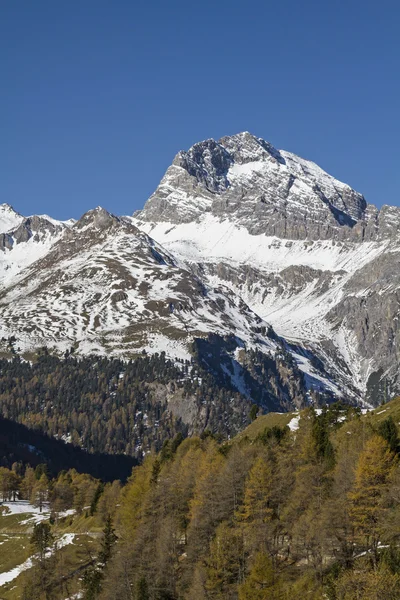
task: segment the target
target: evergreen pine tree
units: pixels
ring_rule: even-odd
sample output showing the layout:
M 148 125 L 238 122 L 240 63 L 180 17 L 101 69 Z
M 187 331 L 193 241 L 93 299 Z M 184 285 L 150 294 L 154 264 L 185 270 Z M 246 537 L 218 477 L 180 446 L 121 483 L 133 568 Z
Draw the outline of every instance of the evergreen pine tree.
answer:
M 113 528 L 111 516 L 108 514 L 106 521 L 105 526 L 103 530 L 103 537 L 101 543 L 101 549 L 99 555 L 99 562 L 105 565 L 109 560 L 111 556 L 113 547 L 117 539 L 114 528 Z

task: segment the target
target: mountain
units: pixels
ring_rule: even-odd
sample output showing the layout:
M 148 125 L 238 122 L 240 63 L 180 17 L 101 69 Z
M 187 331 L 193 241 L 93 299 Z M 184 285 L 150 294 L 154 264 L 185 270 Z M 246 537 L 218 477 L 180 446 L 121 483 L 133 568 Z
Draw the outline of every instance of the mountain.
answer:
M 249 401 L 259 402 L 266 408 L 294 408 L 319 397 L 344 397 L 353 402 L 367 401 L 374 404 L 399 391 L 399 284 L 398 277 L 400 209 L 386 205 L 379 211 L 360 194 L 311 162 L 275 148 L 269 143 L 246 132 L 218 140 L 207 140 L 177 154 L 154 194 L 133 217 L 117 217 L 98 207 L 76 221 L 59 222 L 45 215 L 24 217 L 5 204 L 0 206 L 0 352 L 18 351 L 26 358 L 44 345 L 61 355 L 72 348 L 79 355 L 96 354 L 126 358 L 137 356 L 142 352 L 165 352 L 168 358 L 189 361 L 200 351 L 199 364 L 212 371 L 223 386 L 229 385 Z M 270 383 L 281 373 L 274 401 L 263 392 L 269 366 Z M 290 366 L 282 381 L 282 359 Z
M 212 430 L 237 431 L 247 419 L 243 406 L 255 401 L 266 410 L 279 409 L 285 410 L 303 406 L 318 394 L 330 398 L 342 393 L 311 353 L 278 337 L 268 323 L 255 314 L 240 297 L 226 286 L 210 284 L 133 224 L 132 218 L 118 218 L 99 207 L 86 213 L 79 221 L 67 224 L 51 221 L 45 217 L 24 218 L 7 207 L 3 210 L 12 216 L 7 219 L 9 245 L 3 249 L 4 265 L 4 276 L 0 293 L 0 349 L 5 353 L 16 352 L 28 360 L 39 349 L 45 346 L 60 355 L 73 351 L 77 355 L 96 355 L 129 358 L 146 353 L 163 352 L 173 360 L 192 361 L 195 355 L 203 382 L 208 371 L 214 379 L 207 390 L 197 390 L 205 398 L 211 388 L 239 393 L 242 399 L 237 424 L 233 408 L 228 409 L 227 425 L 218 422 L 218 416 L 212 417 L 206 401 L 204 410 L 197 406 L 196 393 L 184 401 L 164 388 L 163 395 L 170 403 L 170 410 L 196 431 L 208 425 Z M 18 233 L 23 226 L 30 234 L 21 239 Z M 232 407 L 238 405 L 232 396 Z
M 264 338 L 256 336 L 268 326 L 235 295 L 226 289 L 215 289 L 206 285 L 195 275 L 186 269 L 158 244 L 134 226 L 129 220 L 120 219 L 98 207 L 87 213 L 70 228 L 46 230 L 43 236 L 49 246 L 43 256 L 29 264 L 4 285 L 0 295 L 2 337 L 16 335 L 23 351 L 44 345 L 53 346 L 62 351 L 74 346 L 83 353 L 94 352 L 126 355 L 143 349 L 157 351 L 166 350 L 178 357 L 189 358 L 187 340 L 213 332 L 226 336 L 234 331 L 243 342 L 265 343 Z M 38 255 L 43 249 L 44 243 L 32 237 L 25 241 L 26 263 L 31 256 L 28 244 L 34 245 Z M 11 262 L 18 249 L 12 247 L 5 255 Z
M 142 210 L 135 213 L 134 222 L 209 283 L 227 286 L 244 300 L 255 313 L 273 326 L 277 333 L 307 348 L 319 357 L 334 378 L 345 386 L 354 386 L 359 395 L 375 403 L 399 390 L 399 286 L 398 277 L 400 208 L 384 206 L 380 211 L 349 186 L 335 179 L 313 163 L 287 152 L 275 149 L 271 144 L 247 132 L 218 140 L 209 140 L 196 144 L 186 152 L 179 152 L 156 190 Z
M 74 222 L 73 220 L 62 222 L 45 215 L 25 217 L 18 213 L 8 204 L 1 204 L 0 209 L 0 250 L 1 254 L 0 267 L 0 285 L 6 285 L 13 282 L 14 278 L 26 267 L 46 255 L 52 246 Z

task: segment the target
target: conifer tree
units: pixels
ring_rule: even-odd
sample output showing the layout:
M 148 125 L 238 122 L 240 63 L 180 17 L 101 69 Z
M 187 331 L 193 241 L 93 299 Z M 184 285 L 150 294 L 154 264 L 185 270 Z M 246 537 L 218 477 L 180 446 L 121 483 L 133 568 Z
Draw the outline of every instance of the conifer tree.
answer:
M 249 573 L 244 582 L 238 587 L 239 595 L 239 600 L 264 600 L 268 598 L 268 600 L 279 600 L 282 596 L 282 590 L 275 574 L 273 565 L 271 560 L 265 552 L 259 551 L 255 556 Z
M 90 507 L 90 515 L 92 516 L 95 514 L 99 500 L 104 490 L 104 483 L 100 482 L 97 487 L 92 501 Z
M 31 500 L 32 504 L 40 509 L 41 513 L 48 498 L 49 481 L 45 473 L 43 473 L 33 487 Z
M 383 422 L 379 424 L 377 431 L 386 441 L 388 443 L 389 447 L 392 452 L 398 452 L 399 448 L 399 439 L 398 434 L 397 427 L 394 420 L 392 416 L 390 416 L 383 421 Z
M 241 513 L 241 518 L 244 522 L 253 524 L 257 527 L 271 520 L 273 514 L 273 510 L 271 506 L 272 486 L 272 470 L 270 464 L 263 456 L 257 457 L 250 471 L 249 476 L 246 482 L 243 506 Z
M 21 485 L 21 490 L 24 498 L 29 500 L 32 496 L 32 492 L 35 484 L 36 484 L 36 479 L 35 472 L 33 468 L 29 466 L 27 466 Z
M 218 526 L 214 540 L 210 543 L 210 551 L 208 561 L 208 572 L 207 589 L 214 594 L 214 597 L 223 599 L 229 596 L 230 591 L 239 584 L 243 577 L 243 557 L 242 536 L 240 530 L 230 526 L 228 523 L 224 522 Z
M 35 524 L 32 535 L 30 541 L 39 560 L 40 564 L 44 565 L 43 564 L 45 560 L 47 552 L 52 546 L 54 542 L 54 537 L 51 532 L 51 528 L 50 525 L 44 522 L 40 522 L 42 523 Z
M 103 535 L 101 543 L 101 549 L 99 555 L 99 561 L 105 565 L 109 560 L 111 556 L 113 547 L 116 541 L 117 541 L 117 537 L 115 533 L 115 529 L 113 527 L 112 520 L 110 515 L 108 515 L 103 531 Z
M 359 535 L 360 541 L 372 550 L 372 557 L 376 564 L 378 543 L 382 532 L 381 523 L 385 510 L 384 502 L 385 490 L 396 465 L 397 461 L 395 456 L 382 436 L 374 435 L 367 441 L 358 461 L 355 476 L 355 483 L 353 489 L 349 494 L 350 505 L 350 515 L 354 526 Z

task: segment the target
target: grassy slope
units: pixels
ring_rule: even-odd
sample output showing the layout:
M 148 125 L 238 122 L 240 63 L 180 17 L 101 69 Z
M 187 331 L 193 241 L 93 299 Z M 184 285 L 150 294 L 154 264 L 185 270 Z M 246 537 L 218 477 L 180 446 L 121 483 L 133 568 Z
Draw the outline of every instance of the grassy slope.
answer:
M 65 546 L 61 550 L 60 567 L 60 584 L 59 589 L 60 597 L 67 598 L 79 591 L 79 578 L 83 574 L 78 569 L 90 563 L 90 558 L 96 554 L 101 528 L 93 517 L 85 518 L 84 514 L 74 518 L 68 517 L 62 520 L 53 527 L 53 533 L 56 539 L 67 533 L 76 533 L 73 543 Z M 28 557 L 32 555 L 30 544 L 31 531 L 28 525 L 21 523 L 31 515 L 25 513 L 16 515 L 0 516 L 0 573 L 9 571 L 25 562 Z M 27 571 L 0 588 L 0 600 L 20 600 L 25 581 L 29 572 Z M 63 575 L 74 573 L 72 577 L 63 579 Z
M 267 428 L 275 426 L 283 427 L 287 425 L 293 418 L 299 414 L 298 412 L 286 413 L 274 413 L 272 412 L 265 415 L 261 415 L 244 430 L 235 437 L 235 440 L 240 440 L 247 436 L 250 439 L 254 439 Z M 360 418 L 370 420 L 373 425 L 377 425 L 388 417 L 392 416 L 397 426 L 400 427 L 400 395 L 381 407 L 380 406 Z
M 400 424 L 400 397 L 397 397 L 392 400 L 386 404 L 378 407 L 369 413 L 370 417 L 375 424 L 381 422 L 390 416 L 392 416 L 397 426 Z
M 247 436 L 250 439 L 254 439 L 267 428 L 271 428 L 274 426 L 285 427 L 292 419 L 292 418 L 298 415 L 298 413 L 274 413 L 272 412 L 265 415 L 261 415 L 244 430 L 235 437 L 235 440 L 240 440 Z

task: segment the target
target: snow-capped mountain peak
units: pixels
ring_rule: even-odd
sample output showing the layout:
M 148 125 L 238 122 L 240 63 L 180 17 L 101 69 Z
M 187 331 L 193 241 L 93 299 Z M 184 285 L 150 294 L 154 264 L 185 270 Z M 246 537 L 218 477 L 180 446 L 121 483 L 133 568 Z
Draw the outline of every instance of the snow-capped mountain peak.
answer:
M 293 154 L 278 150 L 269 143 L 246 132 L 235 135 L 224 137 L 217 142 L 212 139 L 196 144 L 186 152 L 179 152 L 156 190 L 143 209 L 134 216 L 142 220 L 156 222 L 162 220 L 177 224 L 201 219 L 208 212 L 221 221 L 227 219 L 245 228 L 252 234 L 263 233 L 289 239 L 319 239 L 362 236 L 369 216 L 366 212 L 367 205 L 364 196 L 328 174 L 314 163 L 300 158 Z
M 0 204 L 0 234 L 5 233 L 12 229 L 17 227 L 23 221 L 24 217 L 14 210 L 12 206 L 6 203 L 2 203 L 4 204 Z
M 271 324 L 278 333 L 312 348 L 340 379 L 349 381 L 363 394 L 376 395 L 383 376 L 388 386 L 400 385 L 400 362 L 395 356 L 393 348 L 400 340 L 400 307 L 397 297 L 396 275 L 400 253 L 400 208 L 385 206 L 379 211 L 359 193 L 327 173 L 315 163 L 283 150 L 278 150 L 269 143 L 245 131 L 239 134 L 196 144 L 186 152 L 180 152 L 142 211 L 135 212 L 134 221 L 174 255 L 215 285 L 222 283 L 241 296 L 254 312 Z M 372 326 L 365 305 L 374 316 Z

